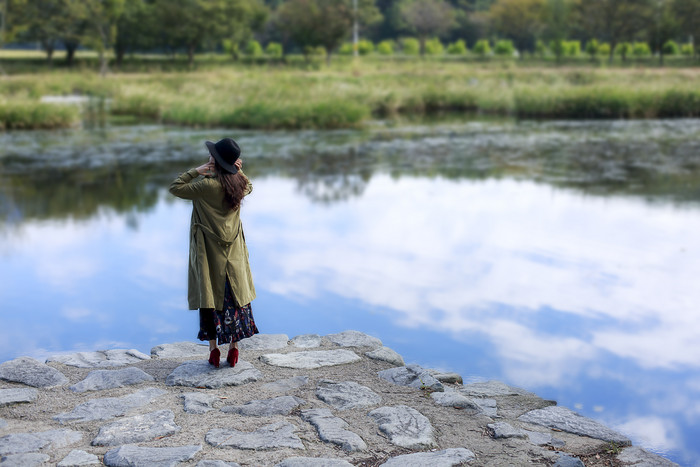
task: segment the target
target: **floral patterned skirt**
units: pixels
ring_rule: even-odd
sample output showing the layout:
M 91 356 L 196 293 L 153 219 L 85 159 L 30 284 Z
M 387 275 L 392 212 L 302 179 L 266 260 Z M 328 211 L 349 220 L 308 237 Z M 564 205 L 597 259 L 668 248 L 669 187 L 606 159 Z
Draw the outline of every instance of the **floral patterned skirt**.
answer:
M 223 310 L 219 311 L 217 310 L 204 308 L 199 310 L 200 324 L 198 339 L 203 341 L 207 341 L 216 339 L 219 345 L 228 344 L 249 337 L 259 332 L 255 324 L 250 303 L 238 308 L 236 304 L 228 280 L 226 282 Z

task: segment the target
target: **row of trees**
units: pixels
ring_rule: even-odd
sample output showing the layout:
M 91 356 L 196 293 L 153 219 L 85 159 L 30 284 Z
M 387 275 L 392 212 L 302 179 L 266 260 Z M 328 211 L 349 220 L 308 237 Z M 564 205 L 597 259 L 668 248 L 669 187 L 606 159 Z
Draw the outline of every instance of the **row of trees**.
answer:
M 453 43 L 463 38 L 470 47 L 485 38 L 510 40 L 521 54 L 537 52 L 538 44 L 547 43 L 558 58 L 566 53 L 564 44 L 568 39 L 589 42 L 594 38 L 607 44 L 611 60 L 620 43 L 645 42 L 663 59 L 664 45 L 670 41 L 686 42 L 700 36 L 700 0 L 1 0 L 3 4 L 3 40 L 35 41 L 41 44 L 49 60 L 57 47 L 66 47 L 68 63 L 72 62 L 75 50 L 81 45 L 99 52 L 102 72 L 107 68 L 107 51 L 113 49 L 118 62 L 130 51 L 186 52 L 191 62 L 196 51 L 226 49 L 236 58 L 241 48 L 253 38 L 265 44 L 280 44 L 283 51 L 296 50 L 305 53 L 323 46 L 328 57 L 350 38 L 353 28 L 358 28 L 362 37 L 376 43 L 409 35 L 418 38 L 420 54 L 424 54 L 427 41 L 435 37 Z

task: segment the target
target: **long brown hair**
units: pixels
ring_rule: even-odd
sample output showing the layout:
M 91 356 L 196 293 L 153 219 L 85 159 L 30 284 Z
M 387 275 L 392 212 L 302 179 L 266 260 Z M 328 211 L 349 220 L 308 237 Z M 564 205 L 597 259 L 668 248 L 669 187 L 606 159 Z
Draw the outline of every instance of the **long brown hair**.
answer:
M 216 176 L 222 186 L 224 194 L 224 200 L 229 206 L 231 210 L 235 210 L 239 208 L 242 200 L 245 195 L 245 192 L 248 182 L 247 178 L 243 174 L 239 173 L 235 174 L 228 172 L 219 165 L 218 162 L 215 162 Z

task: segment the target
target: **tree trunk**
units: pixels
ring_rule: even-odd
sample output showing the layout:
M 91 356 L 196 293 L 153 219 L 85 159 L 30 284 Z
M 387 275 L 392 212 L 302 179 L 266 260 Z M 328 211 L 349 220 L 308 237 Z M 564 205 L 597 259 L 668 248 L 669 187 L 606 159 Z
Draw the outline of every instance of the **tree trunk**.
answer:
M 425 54 L 425 49 L 426 37 L 424 36 L 420 36 L 419 39 L 419 53 L 421 58 L 423 58 Z
M 125 54 L 125 48 L 122 46 L 117 46 L 116 49 L 116 66 L 120 68 L 122 66 Z
M 100 74 L 102 77 L 106 76 L 106 75 L 108 71 L 108 63 L 105 51 L 102 48 L 99 53 L 100 70 Z
M 77 48 L 78 44 L 76 43 L 67 43 L 65 44 L 66 50 L 66 64 L 70 67 L 72 67 L 74 63 L 75 52 Z
M 326 65 L 329 66 L 330 66 L 331 62 L 331 55 L 332 53 L 330 48 L 326 48 Z
M 188 64 L 190 68 L 193 66 L 194 62 L 194 58 L 195 46 L 192 44 L 190 44 L 187 49 L 188 55 Z

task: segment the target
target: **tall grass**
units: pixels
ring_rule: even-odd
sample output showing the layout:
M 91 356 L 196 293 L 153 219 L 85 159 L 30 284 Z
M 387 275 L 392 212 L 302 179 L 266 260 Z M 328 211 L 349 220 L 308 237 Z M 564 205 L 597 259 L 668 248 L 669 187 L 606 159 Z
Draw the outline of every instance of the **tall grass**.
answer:
M 371 118 L 385 118 L 394 115 L 418 115 L 444 111 L 512 115 L 527 118 L 661 118 L 700 117 L 700 71 L 693 69 L 661 69 L 521 67 L 512 62 L 471 65 L 463 63 L 415 59 L 411 61 L 375 62 L 338 61 L 331 66 L 313 70 L 275 66 L 223 66 L 205 71 L 113 74 L 101 79 L 93 73 L 55 71 L 51 73 L 0 77 L 0 103 L 4 128 L 41 128 L 71 125 L 79 118 L 75 109 L 38 105 L 41 95 L 87 94 L 111 99 L 110 114 L 145 120 L 191 126 L 212 126 L 269 129 L 325 129 L 358 127 Z

